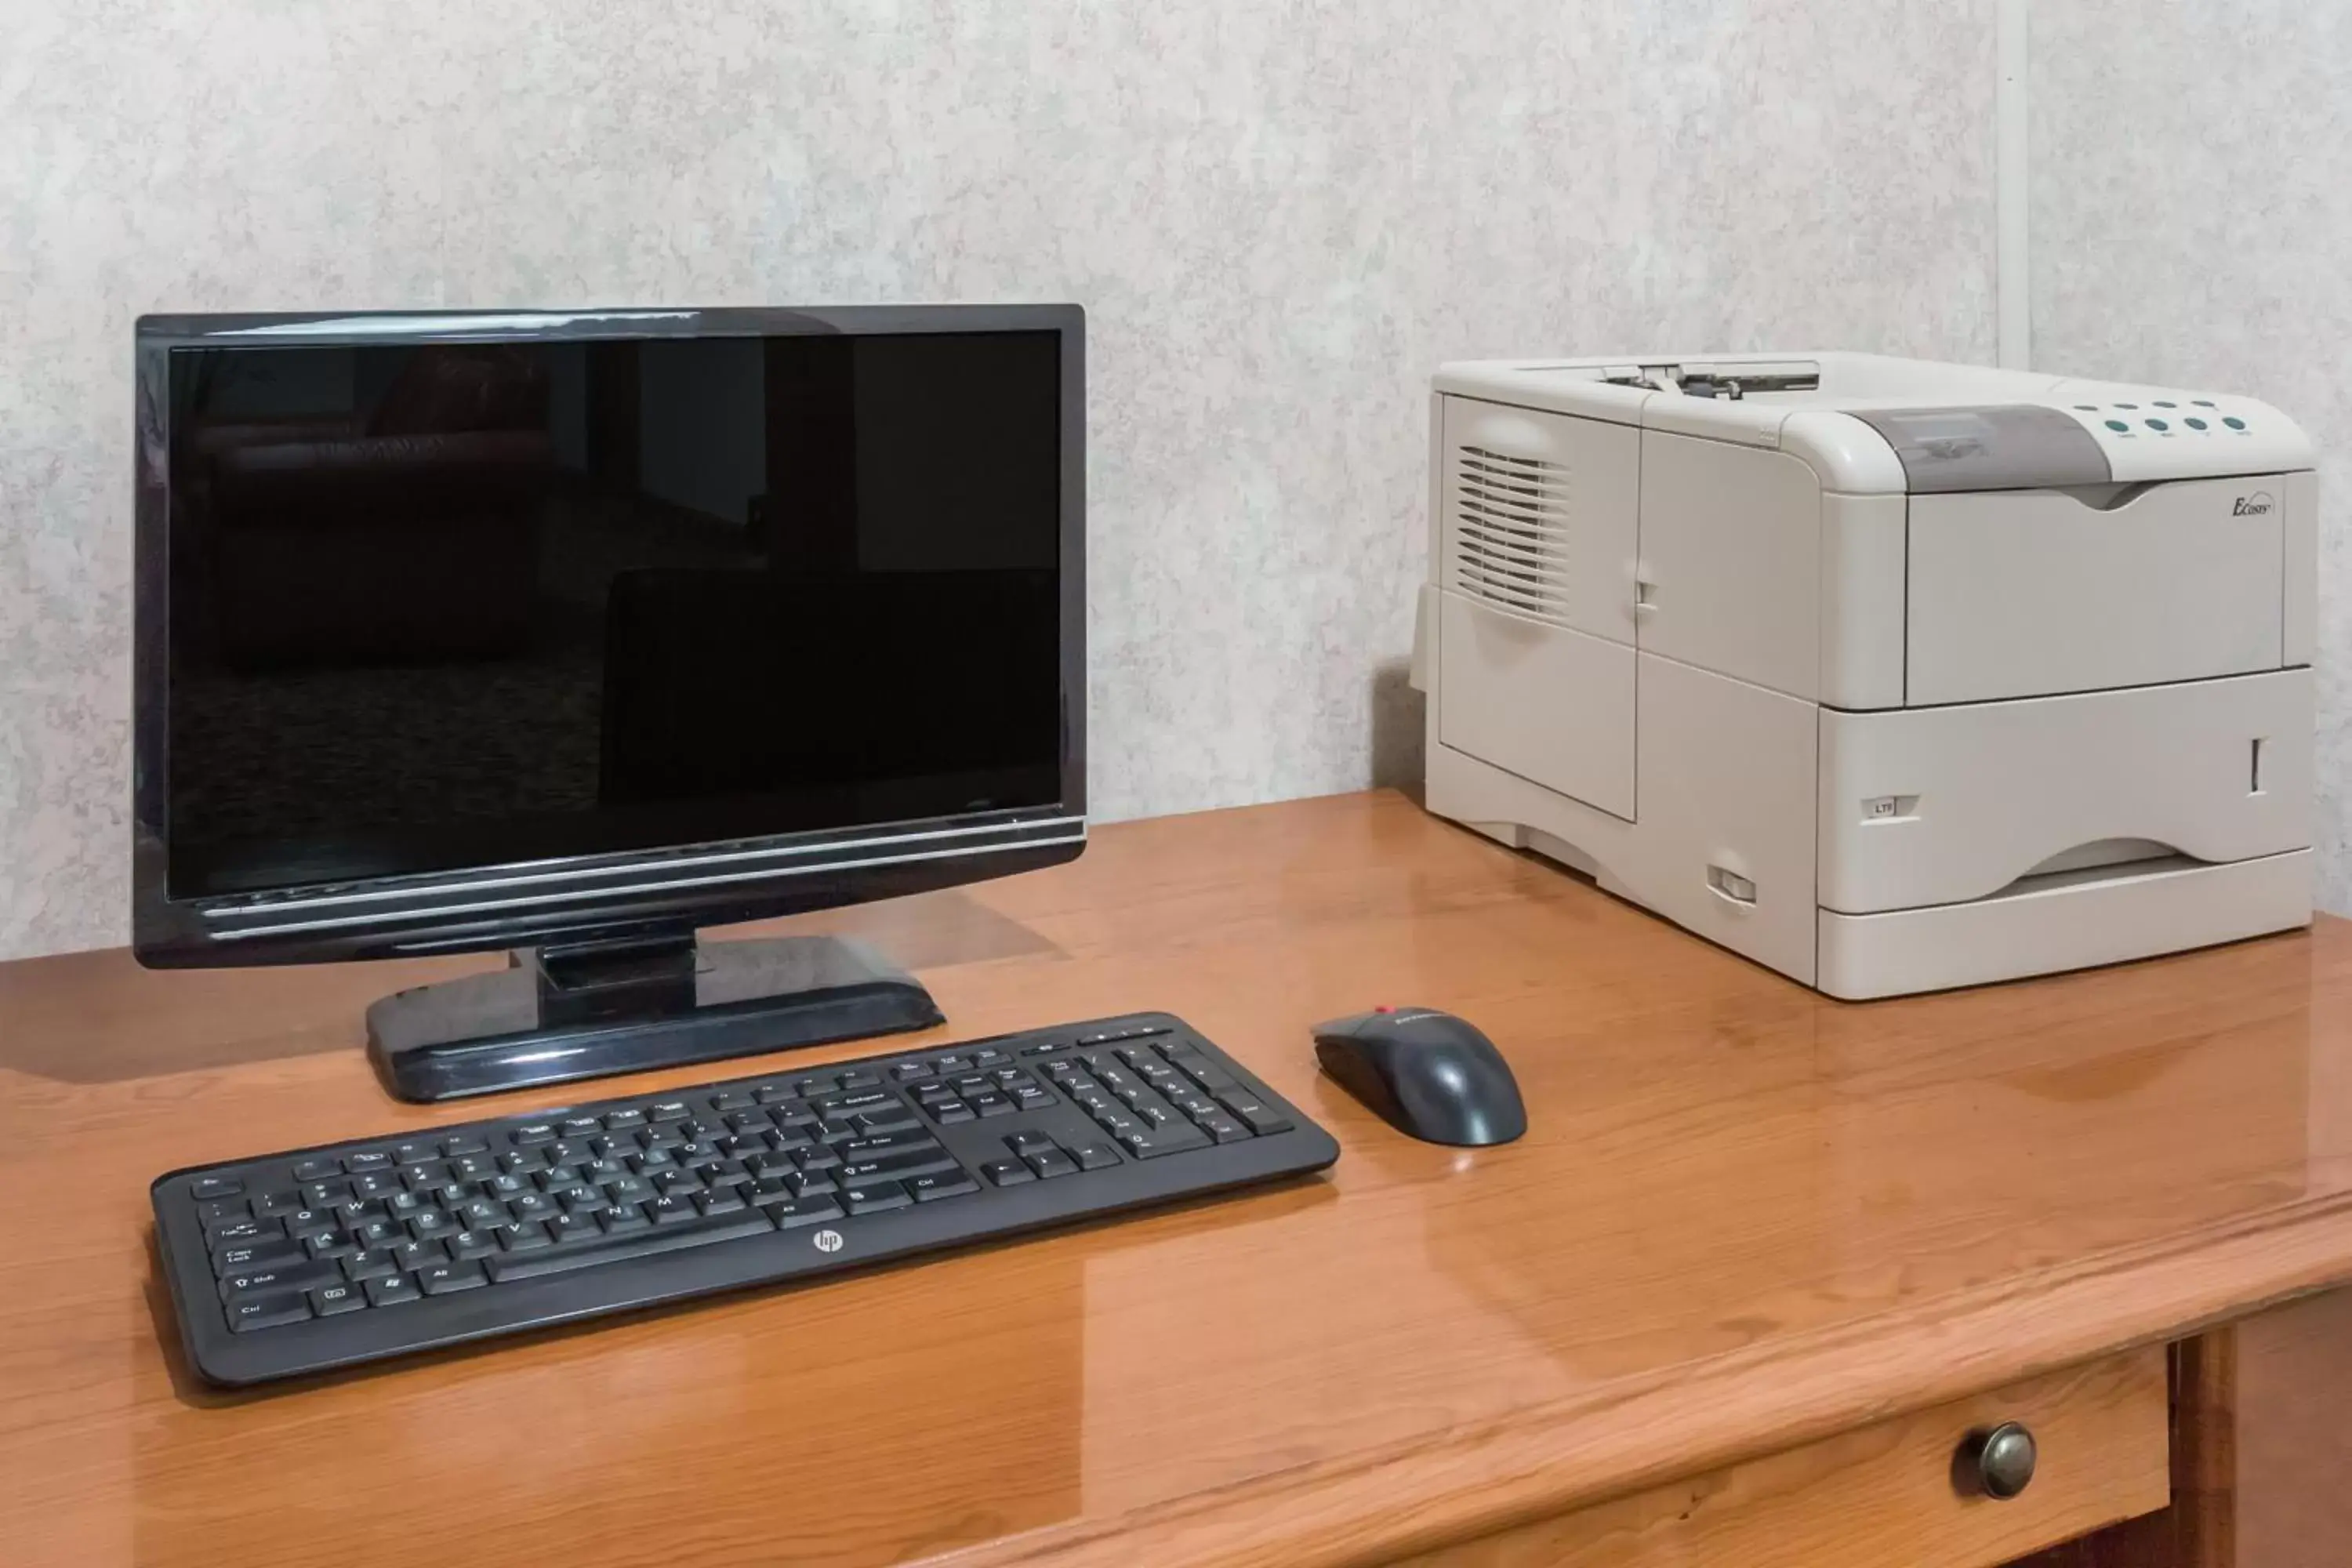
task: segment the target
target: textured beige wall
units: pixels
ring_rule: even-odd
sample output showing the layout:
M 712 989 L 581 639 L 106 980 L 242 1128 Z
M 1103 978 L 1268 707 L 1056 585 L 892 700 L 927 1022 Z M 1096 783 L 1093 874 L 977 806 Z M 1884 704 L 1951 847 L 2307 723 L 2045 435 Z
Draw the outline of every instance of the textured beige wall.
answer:
M 1222 5 L 1116 0 L 618 4 L 561 0 L 350 5 L 256 0 L 0 0 L 0 955 L 113 943 L 125 932 L 131 321 L 148 310 L 1071 299 L 1090 310 L 1094 803 L 1108 818 L 1347 789 L 1405 768 L 1416 730 L 1391 667 L 1406 654 L 1422 547 L 1426 374 L 1446 357 L 1643 348 L 1832 344 L 1983 360 L 1991 354 L 1990 3 L 1862 5 L 1841 0 L 1617 5 L 1591 0 L 1355 0 Z
M 2040 0 L 2032 25 L 2031 205 L 2033 358 L 2037 368 L 2245 393 L 2275 404 L 2297 420 L 2321 447 L 2320 612 L 2317 663 L 2319 899 L 2325 908 L 2352 913 L 2352 8 L 2336 0 L 2247 0 L 2229 5 L 2144 5 L 2126 0 Z

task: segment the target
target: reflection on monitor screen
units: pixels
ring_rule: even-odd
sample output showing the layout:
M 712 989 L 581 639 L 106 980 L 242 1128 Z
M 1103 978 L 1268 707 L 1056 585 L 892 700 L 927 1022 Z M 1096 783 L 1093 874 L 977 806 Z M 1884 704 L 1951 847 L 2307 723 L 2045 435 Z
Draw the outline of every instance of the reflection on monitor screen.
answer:
M 184 899 L 1055 804 L 1061 789 L 1060 363 L 1053 331 L 173 349 L 170 367 L 168 891 Z

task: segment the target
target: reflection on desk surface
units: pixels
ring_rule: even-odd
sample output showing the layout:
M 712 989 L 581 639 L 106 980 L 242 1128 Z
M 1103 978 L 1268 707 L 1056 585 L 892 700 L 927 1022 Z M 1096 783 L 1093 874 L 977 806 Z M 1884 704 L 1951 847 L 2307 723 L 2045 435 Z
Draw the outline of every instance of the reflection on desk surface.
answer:
M 1231 1510 L 1360 1477 L 1402 1508 L 1440 1508 L 1446 1446 L 1542 1419 L 1561 1434 L 1559 1487 L 1575 1485 L 1626 1401 L 1668 1399 L 1713 1367 L 1979 1308 L 2095 1257 L 2156 1255 L 2189 1232 L 2284 1211 L 2352 1210 L 2352 1126 L 2325 1087 L 2352 1085 L 2352 924 L 2087 974 L 1860 1006 L 1826 1001 L 1531 861 L 1375 794 L 1111 827 L 1072 866 L 898 906 L 898 930 L 937 920 L 1030 932 L 924 971 L 953 1025 L 913 1045 L 1142 1006 L 1179 1012 L 1333 1130 L 1347 1151 L 1329 1177 L 795 1289 L 756 1294 L 238 1400 L 200 1394 L 176 1370 L 152 1291 L 144 1184 L 174 1165 L 417 1125 L 436 1113 L 386 1102 L 353 1050 L 210 1055 L 190 1070 L 60 1081 L 13 1065 L 68 1048 L 136 1054 L 148 1029 L 352 1034 L 391 967 L 142 978 L 135 1007 L 1 968 L 0 1177 L 12 1193 L 76 1191 L 63 1231 L 54 1205 L 0 1207 L 0 1504 L 14 1564 L 376 1563 L 457 1538 L 577 1544 L 586 1555 L 883 1564 L 991 1542 L 990 1563 L 1114 1527 L 1208 1531 Z M 1528 1136 L 1503 1148 L 1462 1151 L 1408 1141 L 1315 1075 L 1308 1026 L 1382 1000 L 1440 1006 L 1476 1022 L 1509 1058 L 1531 1111 Z M 871 1052 L 856 1043 L 798 1054 L 808 1063 Z M 709 1078 L 693 1068 L 609 1089 Z

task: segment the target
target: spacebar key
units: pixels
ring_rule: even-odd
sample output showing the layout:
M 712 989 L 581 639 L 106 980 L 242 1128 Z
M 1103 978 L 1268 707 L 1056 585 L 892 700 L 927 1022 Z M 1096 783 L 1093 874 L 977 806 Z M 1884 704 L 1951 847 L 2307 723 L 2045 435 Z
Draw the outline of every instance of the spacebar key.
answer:
M 776 1226 L 763 1212 L 754 1211 L 677 1225 L 612 1238 L 606 1241 L 488 1258 L 486 1263 L 494 1281 L 502 1282 L 554 1275 L 747 1237 L 772 1234 Z

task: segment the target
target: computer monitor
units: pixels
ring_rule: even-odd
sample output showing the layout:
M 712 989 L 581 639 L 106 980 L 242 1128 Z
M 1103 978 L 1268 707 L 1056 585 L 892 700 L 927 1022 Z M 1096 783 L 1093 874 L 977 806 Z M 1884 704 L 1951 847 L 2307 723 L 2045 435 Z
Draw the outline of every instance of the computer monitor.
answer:
M 370 1052 L 394 1094 L 429 1100 L 941 1022 L 927 993 L 866 947 L 818 938 L 700 942 L 697 929 L 939 888 L 1072 859 L 1085 843 L 1083 311 L 1053 306 L 150 317 L 137 325 L 134 944 L 150 966 L 254 964 L 515 948 L 509 968 L 390 995 L 368 1011 Z

